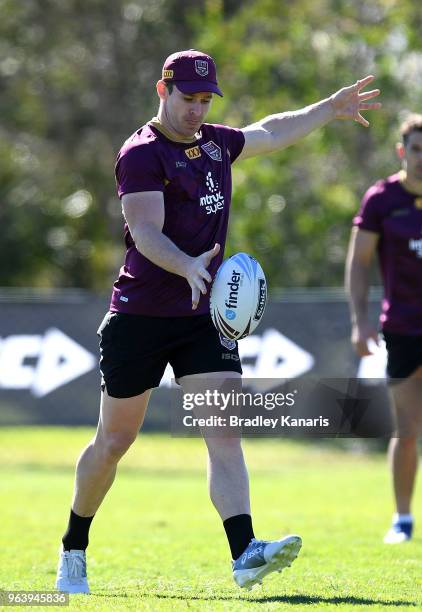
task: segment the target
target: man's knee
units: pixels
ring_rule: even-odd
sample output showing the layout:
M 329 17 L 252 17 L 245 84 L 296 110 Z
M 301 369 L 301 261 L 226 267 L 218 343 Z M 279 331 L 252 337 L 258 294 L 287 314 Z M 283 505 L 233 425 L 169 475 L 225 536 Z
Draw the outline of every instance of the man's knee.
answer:
M 410 433 L 407 429 L 403 429 L 400 431 L 399 429 L 396 433 L 396 444 L 403 450 L 410 450 L 416 448 L 418 441 L 418 437 L 414 433 Z
M 137 436 L 128 432 L 103 432 L 100 437 L 96 442 L 97 449 L 101 454 L 104 460 L 107 461 L 113 462 L 117 461 L 124 455 L 135 440 Z
M 411 414 L 405 414 L 397 414 L 396 423 L 396 429 L 395 436 L 401 440 L 411 440 L 416 441 L 420 432 L 420 424 L 417 419 Z
M 241 440 L 240 438 L 221 436 L 223 437 L 210 437 L 206 441 L 210 458 L 221 459 L 227 458 L 228 459 L 238 455 L 242 455 Z

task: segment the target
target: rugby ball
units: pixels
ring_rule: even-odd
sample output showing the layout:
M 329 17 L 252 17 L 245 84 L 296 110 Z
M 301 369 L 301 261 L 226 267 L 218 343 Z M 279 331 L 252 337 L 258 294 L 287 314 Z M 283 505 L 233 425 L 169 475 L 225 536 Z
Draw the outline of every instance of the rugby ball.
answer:
M 260 265 L 255 258 L 245 253 L 237 253 L 223 262 L 216 273 L 211 289 L 210 300 L 210 311 L 213 322 L 218 331 L 227 338 L 233 340 L 240 340 L 255 330 L 263 315 L 267 299 L 267 286 L 264 273 Z

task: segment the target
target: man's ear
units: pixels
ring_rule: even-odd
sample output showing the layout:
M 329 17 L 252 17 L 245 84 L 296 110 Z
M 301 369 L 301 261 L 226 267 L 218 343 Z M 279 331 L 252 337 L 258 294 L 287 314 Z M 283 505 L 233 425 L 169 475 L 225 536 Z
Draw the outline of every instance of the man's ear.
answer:
M 396 153 L 398 158 L 402 161 L 405 155 L 405 148 L 403 143 L 402 142 L 398 142 L 397 144 L 396 142 Z
M 161 100 L 166 100 L 168 96 L 168 90 L 164 81 L 165 80 L 159 80 L 156 85 L 157 94 Z

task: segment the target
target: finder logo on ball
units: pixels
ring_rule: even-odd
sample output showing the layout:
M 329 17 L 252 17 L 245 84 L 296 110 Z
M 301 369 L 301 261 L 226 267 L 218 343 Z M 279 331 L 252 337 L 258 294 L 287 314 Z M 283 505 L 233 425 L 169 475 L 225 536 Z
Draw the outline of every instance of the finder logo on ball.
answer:
M 215 326 L 222 336 L 231 340 L 238 340 L 252 333 L 257 326 L 263 315 L 266 303 L 267 293 L 265 276 L 259 263 L 251 256 L 245 253 L 238 253 L 223 262 L 217 272 L 211 289 L 210 306 L 211 317 Z
M 239 290 L 239 286 L 241 279 L 243 275 L 233 270 L 231 280 L 227 284 L 230 291 L 228 298 L 225 304 L 228 308 L 236 308 L 238 299 Z

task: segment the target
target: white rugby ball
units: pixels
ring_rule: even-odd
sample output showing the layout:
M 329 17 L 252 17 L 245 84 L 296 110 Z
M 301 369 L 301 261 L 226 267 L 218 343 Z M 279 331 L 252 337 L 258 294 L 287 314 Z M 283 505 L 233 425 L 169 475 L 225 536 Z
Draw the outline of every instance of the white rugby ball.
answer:
M 260 265 L 255 258 L 245 253 L 238 253 L 229 258 L 222 263 L 217 272 L 212 285 L 210 297 L 210 311 L 213 322 L 218 331 L 228 339 L 237 340 L 245 337 L 255 330 L 263 315 L 267 299 L 267 285 L 264 273 Z

